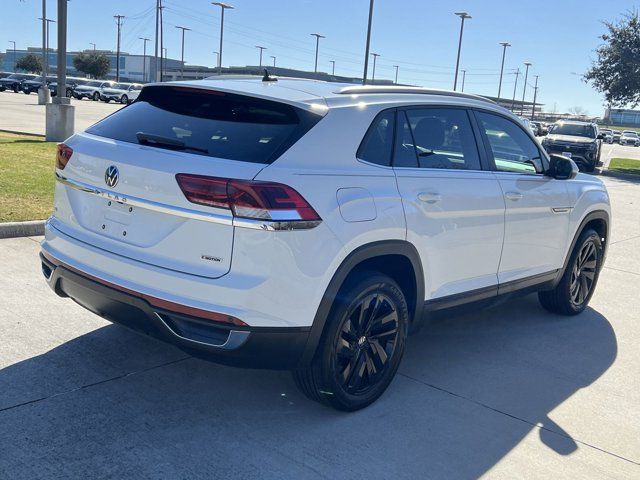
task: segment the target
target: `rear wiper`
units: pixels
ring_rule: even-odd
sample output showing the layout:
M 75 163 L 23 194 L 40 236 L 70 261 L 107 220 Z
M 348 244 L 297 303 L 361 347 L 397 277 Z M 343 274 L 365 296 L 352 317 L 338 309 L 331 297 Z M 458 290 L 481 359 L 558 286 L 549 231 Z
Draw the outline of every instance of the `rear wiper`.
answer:
M 184 151 L 190 150 L 204 153 L 208 153 L 210 152 L 206 149 L 186 145 L 184 142 L 173 138 L 160 136 L 142 132 L 138 132 L 136 135 L 137 139 L 140 144 L 162 148 Z

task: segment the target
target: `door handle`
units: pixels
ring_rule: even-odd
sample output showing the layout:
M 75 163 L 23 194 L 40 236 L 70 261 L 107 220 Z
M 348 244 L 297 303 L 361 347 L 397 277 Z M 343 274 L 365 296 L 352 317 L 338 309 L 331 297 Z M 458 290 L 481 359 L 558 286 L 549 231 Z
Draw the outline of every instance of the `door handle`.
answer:
M 512 192 L 507 192 L 504 194 L 506 198 L 513 201 L 517 201 L 523 198 L 523 194 L 518 192 L 514 192 L 510 191 Z
M 432 204 L 438 203 L 441 199 L 441 195 L 437 193 L 429 192 L 423 192 L 419 194 L 418 195 L 418 199 L 423 202 L 425 203 Z

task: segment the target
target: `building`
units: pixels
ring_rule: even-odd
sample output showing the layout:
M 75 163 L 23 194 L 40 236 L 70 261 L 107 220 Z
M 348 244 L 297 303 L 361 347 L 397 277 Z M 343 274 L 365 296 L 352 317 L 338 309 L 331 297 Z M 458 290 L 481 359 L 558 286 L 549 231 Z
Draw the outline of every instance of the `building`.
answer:
M 120 52 L 120 79 L 123 81 L 144 82 L 143 73 L 146 74 L 146 79 L 149 80 L 149 72 L 152 71 L 154 64 L 154 57 L 149 55 L 145 56 Z M 0 70 L 5 71 L 14 71 L 16 62 L 21 58 L 29 54 L 34 54 L 38 56 L 42 56 L 42 48 L 38 47 L 30 47 L 25 50 L 16 50 L 8 49 L 5 53 L 3 61 L 0 64 Z M 95 52 L 104 54 L 108 57 L 111 65 L 111 69 L 107 75 L 107 79 L 116 79 L 116 64 L 117 56 L 116 52 L 105 50 L 98 50 Z M 73 65 L 73 60 L 80 52 L 67 52 L 66 63 L 67 74 L 75 76 L 83 76 L 82 73 L 78 72 Z M 57 51 L 54 49 L 49 49 L 47 53 L 49 72 L 55 73 L 57 66 Z M 182 61 L 168 58 L 164 60 L 166 71 L 180 71 Z M 81 53 L 92 53 L 94 50 L 86 50 Z
M 604 120 L 608 123 L 612 125 L 627 126 L 640 126 L 640 110 L 624 109 L 617 109 L 609 108 L 605 112 Z

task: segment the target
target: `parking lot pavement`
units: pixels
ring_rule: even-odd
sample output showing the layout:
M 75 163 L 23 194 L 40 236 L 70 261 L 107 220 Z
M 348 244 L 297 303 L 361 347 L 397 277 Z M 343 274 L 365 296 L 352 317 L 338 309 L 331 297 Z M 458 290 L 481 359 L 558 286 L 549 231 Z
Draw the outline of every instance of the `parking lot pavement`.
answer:
M 410 339 L 399 373 L 386 394 L 370 408 L 351 414 L 336 412 L 306 400 L 298 393 L 288 373 L 235 369 L 193 359 L 172 347 L 110 324 L 48 290 L 40 272 L 37 237 L 0 241 L 0 478 L 94 477 L 99 478 L 259 478 L 263 479 L 338 478 L 360 479 L 407 478 L 640 478 L 640 332 L 638 287 L 640 283 L 640 184 L 606 177 L 613 203 L 614 219 L 608 259 L 589 309 L 577 317 L 567 318 L 545 313 L 532 295 L 482 312 L 446 314 Z
M 45 105 L 38 105 L 37 94 L 26 95 L 22 93 L 15 93 L 8 91 L 0 92 L 0 130 L 4 130 L 45 135 Z M 120 104 L 99 102 L 72 99 L 72 104 L 76 106 L 75 115 L 75 128 L 76 132 L 84 130 L 101 119 L 122 107 Z
M 615 143 L 613 144 L 603 144 L 601 157 L 602 169 L 608 169 L 611 159 L 616 158 L 624 158 L 640 160 L 640 147 L 624 146 Z

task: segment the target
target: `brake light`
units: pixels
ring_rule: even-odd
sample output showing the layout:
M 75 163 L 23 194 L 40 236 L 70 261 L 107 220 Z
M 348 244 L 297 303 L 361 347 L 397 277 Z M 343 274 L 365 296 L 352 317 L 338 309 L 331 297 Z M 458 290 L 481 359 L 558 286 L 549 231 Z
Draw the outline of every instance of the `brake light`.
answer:
M 73 149 L 63 143 L 57 144 L 56 164 L 56 168 L 62 170 L 65 168 L 73 153 Z
M 310 204 L 294 189 L 286 185 L 273 182 L 267 182 L 229 179 L 187 174 L 177 174 L 176 179 L 185 196 L 190 202 L 203 205 L 229 209 L 234 217 L 282 222 L 305 221 L 320 221 L 320 217 Z

